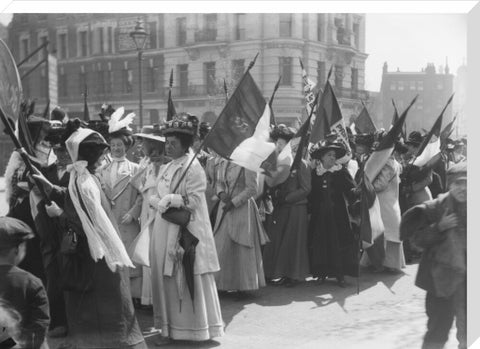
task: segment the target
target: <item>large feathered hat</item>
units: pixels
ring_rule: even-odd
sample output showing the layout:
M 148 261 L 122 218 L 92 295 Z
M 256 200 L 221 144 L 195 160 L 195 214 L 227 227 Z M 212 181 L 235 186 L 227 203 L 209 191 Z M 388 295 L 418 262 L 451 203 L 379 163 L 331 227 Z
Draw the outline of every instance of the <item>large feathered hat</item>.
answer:
M 108 139 L 121 138 L 128 147 L 133 144 L 132 130 L 130 126 L 135 118 L 135 113 L 130 113 L 123 117 L 125 111 L 124 107 L 120 107 L 112 113 L 108 122 Z

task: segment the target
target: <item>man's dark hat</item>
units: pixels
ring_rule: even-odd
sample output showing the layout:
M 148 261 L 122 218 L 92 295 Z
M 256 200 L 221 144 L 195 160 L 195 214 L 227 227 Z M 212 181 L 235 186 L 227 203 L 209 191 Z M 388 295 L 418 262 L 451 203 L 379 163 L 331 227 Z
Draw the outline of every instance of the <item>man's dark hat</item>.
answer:
M 407 145 L 419 146 L 422 143 L 423 139 L 422 135 L 417 131 L 412 131 L 409 135 L 407 141 L 404 143 Z
M 335 150 L 336 157 L 337 159 L 341 158 L 346 155 L 346 150 L 345 148 L 341 143 L 337 142 L 331 142 L 323 140 L 316 144 L 311 148 L 310 153 L 311 158 L 316 159 L 321 159 L 322 156 L 327 152 L 331 150 Z
M 34 237 L 34 234 L 32 230 L 27 224 L 22 221 L 15 218 L 9 217 L 0 217 L 0 247 L 13 247 L 17 246 L 21 243 Z
M 51 120 L 54 120 L 59 121 L 63 123 L 65 123 L 68 121 L 68 117 L 65 111 L 59 107 L 56 107 L 52 110 L 51 115 Z

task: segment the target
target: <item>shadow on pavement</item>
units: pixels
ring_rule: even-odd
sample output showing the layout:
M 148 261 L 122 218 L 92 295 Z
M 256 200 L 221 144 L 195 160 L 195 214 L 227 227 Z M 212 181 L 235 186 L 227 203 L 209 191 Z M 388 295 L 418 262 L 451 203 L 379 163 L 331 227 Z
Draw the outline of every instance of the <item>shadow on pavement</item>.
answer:
M 222 294 L 220 297 L 222 309 L 222 313 L 226 329 L 233 318 L 243 310 L 249 304 L 256 304 L 265 307 L 285 306 L 294 302 L 314 302 L 313 309 L 336 303 L 347 313 L 345 306 L 346 298 L 357 296 L 357 278 L 346 277 L 346 288 L 339 287 L 335 279 L 328 279 L 323 283 L 313 280 L 306 281 L 298 284 L 294 287 L 290 287 L 270 285 L 254 292 L 251 292 L 247 298 L 240 299 L 233 294 Z M 358 281 L 360 293 L 373 287 L 381 283 L 393 294 L 392 288 L 396 282 L 407 274 L 400 272 L 395 274 L 391 273 L 371 273 L 366 270 L 362 270 Z

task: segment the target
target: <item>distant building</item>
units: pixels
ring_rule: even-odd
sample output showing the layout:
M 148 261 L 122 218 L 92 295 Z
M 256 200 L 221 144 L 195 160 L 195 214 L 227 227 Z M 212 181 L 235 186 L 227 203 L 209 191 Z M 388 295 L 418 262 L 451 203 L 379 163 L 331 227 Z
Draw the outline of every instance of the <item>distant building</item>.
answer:
M 274 111 L 279 122 L 291 124 L 304 115 L 305 101 L 303 97 L 301 71 L 298 57 L 302 59 L 310 79 L 323 86 L 329 69 L 333 66 L 331 81 L 335 87 L 345 119 L 357 114 L 361 99 L 368 102 L 369 94 L 364 89 L 365 59 L 365 14 L 253 14 L 65 14 L 15 14 L 9 26 L 9 45 L 18 62 L 45 40 L 49 40 L 58 60 L 58 80 L 59 104 L 73 115 L 81 116 L 83 108 L 82 96 L 84 85 L 88 84 L 90 113 L 94 115 L 104 102 L 138 113 L 138 68 L 137 53 L 129 32 L 133 30 L 137 19 L 141 18 L 149 35 L 143 57 L 143 124 L 160 122 L 166 116 L 169 70 L 174 69 L 173 96 L 177 111 L 187 111 L 197 114 L 201 120 L 214 121 L 224 106 L 223 78 L 231 93 L 251 60 L 259 52 L 259 57 L 251 73 L 265 97 L 269 98 L 279 75 L 283 78 L 274 103 Z M 42 68 L 23 80 L 25 95 L 37 99 L 40 108 L 45 101 L 46 76 Z M 41 59 L 40 55 L 21 67 L 21 75 L 34 66 Z
M 392 103 L 392 98 L 395 102 L 400 115 L 417 93 L 419 96 L 415 104 L 410 110 L 406 120 L 407 130 L 407 134 L 414 130 L 423 131 L 421 130 L 429 131 L 436 119 L 439 115 L 453 91 L 453 75 L 450 74 L 448 64 L 444 69 L 444 73 L 437 73 L 434 65 L 430 63 L 420 72 L 402 72 L 398 69 L 394 72 L 389 72 L 387 63 L 385 63 L 383 69 L 381 88 L 382 110 L 383 127 L 387 128 L 390 127 L 394 111 Z M 452 119 L 452 106 L 450 105 L 445 112 L 443 120 L 444 125 Z

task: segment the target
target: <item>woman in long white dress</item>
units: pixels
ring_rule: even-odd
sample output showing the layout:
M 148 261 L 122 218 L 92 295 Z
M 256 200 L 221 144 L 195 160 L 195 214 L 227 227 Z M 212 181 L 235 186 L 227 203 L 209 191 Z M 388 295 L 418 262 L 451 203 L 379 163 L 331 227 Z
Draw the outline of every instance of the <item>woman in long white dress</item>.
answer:
M 156 344 L 166 344 L 171 340 L 185 340 L 202 341 L 223 335 L 223 323 L 214 275 L 219 269 L 219 265 L 205 199 L 206 179 L 205 173 L 200 163 L 195 159 L 191 166 L 187 169 L 193 155 L 189 152 L 198 124 L 187 115 L 166 123 L 163 127 L 166 140 L 166 154 L 173 160 L 160 168 L 156 195 L 150 198 L 150 203 L 157 211 L 151 238 L 150 263 L 152 274 L 152 283 L 154 318 L 154 326 L 161 330 L 162 340 Z M 182 262 L 183 251 L 179 241 L 181 236 L 180 226 L 164 219 L 162 215 L 170 207 L 187 209 L 191 214 L 190 222 L 185 227 L 198 241 L 196 247 L 193 271 L 193 294 L 190 293 Z M 186 174 L 181 182 L 180 178 L 186 170 Z M 174 191 L 179 183 L 178 190 Z

